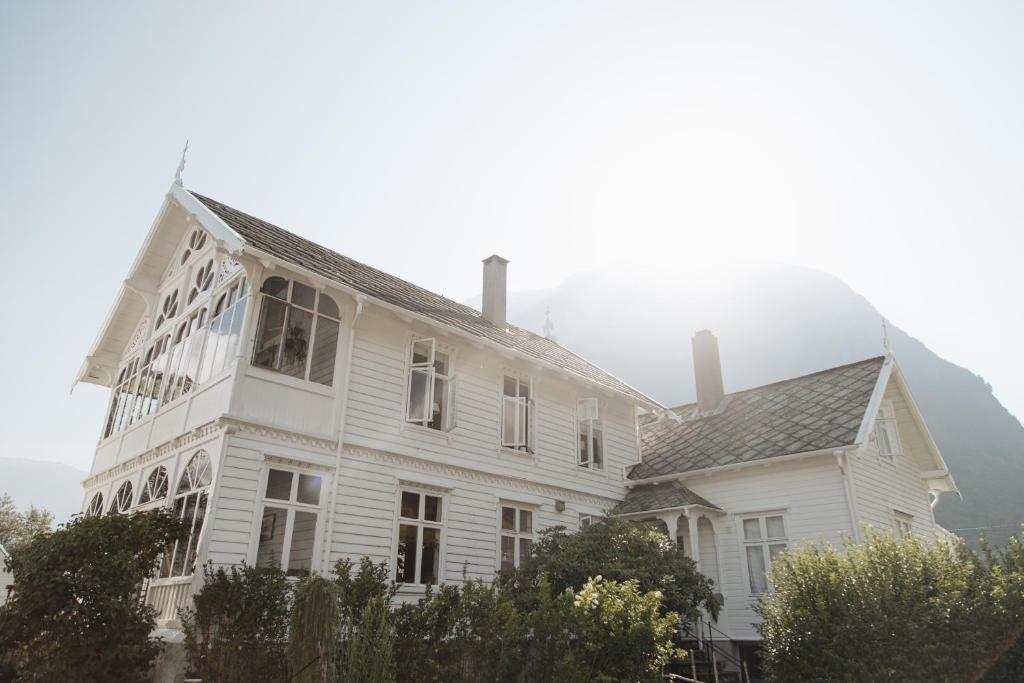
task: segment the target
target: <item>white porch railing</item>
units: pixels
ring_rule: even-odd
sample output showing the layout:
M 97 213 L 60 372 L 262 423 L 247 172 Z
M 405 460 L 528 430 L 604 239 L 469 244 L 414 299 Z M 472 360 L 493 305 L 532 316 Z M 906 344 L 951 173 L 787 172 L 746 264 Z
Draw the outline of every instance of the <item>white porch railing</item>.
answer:
M 156 618 L 158 626 L 165 627 L 178 624 L 179 616 L 179 609 L 190 606 L 192 595 L 192 577 L 157 583 L 151 583 L 148 588 L 146 602 L 157 610 Z

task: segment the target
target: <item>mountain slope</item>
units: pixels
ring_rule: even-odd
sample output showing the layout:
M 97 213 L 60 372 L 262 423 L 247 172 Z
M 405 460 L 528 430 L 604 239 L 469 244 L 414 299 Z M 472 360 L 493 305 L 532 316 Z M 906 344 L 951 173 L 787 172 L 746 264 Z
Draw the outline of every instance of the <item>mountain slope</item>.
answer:
M 550 290 L 511 294 L 508 313 L 512 322 L 534 330 L 542 330 L 547 306 L 551 308 L 557 341 L 670 406 L 694 400 L 690 338 L 697 329 L 710 328 L 719 336 L 725 387 L 730 392 L 866 358 L 882 352 L 881 315 L 868 301 L 832 275 L 793 266 L 760 263 L 727 270 L 680 264 L 667 267 L 611 268 L 578 275 Z M 935 511 L 940 524 L 975 539 L 978 527 L 986 527 L 986 537 L 1000 543 L 1024 521 L 1024 427 L 999 403 L 984 380 L 967 370 L 944 360 L 904 332 L 890 325 L 889 332 L 900 365 L 963 494 L 963 501 L 946 494 Z
M 79 512 L 84 494 L 81 482 L 88 474 L 62 463 L 41 461 L 9 457 L 0 457 L 0 494 L 5 492 L 10 494 L 19 510 L 25 510 L 31 505 L 48 510 L 54 514 L 54 521 L 58 524 L 68 521 L 72 515 Z

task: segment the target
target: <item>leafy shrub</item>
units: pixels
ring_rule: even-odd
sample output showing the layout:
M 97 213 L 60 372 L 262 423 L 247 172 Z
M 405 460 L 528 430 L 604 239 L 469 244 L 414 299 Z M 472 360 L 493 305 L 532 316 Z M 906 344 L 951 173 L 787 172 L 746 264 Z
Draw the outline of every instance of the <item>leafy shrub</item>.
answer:
M 390 580 L 390 571 L 386 562 L 375 564 L 367 557 L 362 557 L 355 572 L 353 562 L 348 558 L 337 561 L 332 571 L 338 589 L 342 615 L 350 622 L 359 620 L 366 606 L 374 599 L 379 598 L 388 606 L 398 589 L 398 584 Z
M 141 586 L 170 542 L 182 538 L 189 530 L 168 511 L 153 511 L 124 516 L 80 517 L 52 533 L 43 533 L 22 544 L 9 560 L 15 580 L 9 601 L 0 610 L 0 638 L 9 666 L 14 666 L 21 681 L 142 681 L 148 678 L 149 665 L 160 649 L 160 643 L 148 637 L 155 627 L 154 610 L 139 599 Z
M 343 683 L 393 683 L 396 679 L 394 652 L 394 637 L 390 610 L 383 597 L 372 597 L 363 608 L 358 623 L 350 623 L 346 638 L 347 645 L 342 664 L 342 674 L 339 680 Z
M 761 629 L 766 670 L 772 680 L 842 681 L 977 680 L 1018 637 L 1023 627 L 1024 572 L 1019 538 L 1003 555 L 991 554 L 987 563 L 957 540 L 938 539 L 928 542 L 915 536 L 900 538 L 870 530 L 862 544 L 848 543 L 843 551 L 811 544 L 782 556 L 771 566 L 775 592 L 765 597 L 757 609 L 763 618 Z
M 204 680 L 216 683 L 275 683 L 288 679 L 285 653 L 288 630 L 291 587 L 283 571 L 277 568 L 243 566 L 215 569 L 209 564 L 204 570 L 204 586 L 194 595 L 194 608 L 183 610 L 181 614 L 186 650 L 190 665 Z
M 340 605 L 340 591 L 335 583 L 318 575 L 310 575 L 301 579 L 295 586 L 292 605 L 287 653 L 289 671 L 295 683 L 329 683 L 334 682 L 342 624 Z

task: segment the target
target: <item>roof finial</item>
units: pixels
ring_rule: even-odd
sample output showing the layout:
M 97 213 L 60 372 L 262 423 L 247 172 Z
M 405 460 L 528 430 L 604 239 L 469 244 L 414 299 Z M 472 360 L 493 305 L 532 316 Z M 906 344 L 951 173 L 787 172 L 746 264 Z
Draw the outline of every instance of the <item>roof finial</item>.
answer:
M 882 339 L 885 355 L 892 356 L 893 352 L 892 342 L 889 335 L 888 324 L 887 320 L 883 315 L 882 320 Z
M 549 305 L 546 309 L 545 320 L 542 330 L 544 337 L 554 341 L 552 333 L 554 326 L 553 322 L 551 318 L 551 313 Z
M 181 176 L 186 164 L 186 156 L 189 144 L 189 140 L 187 139 L 181 155 L 181 159 L 175 173 L 174 184 L 180 186 L 184 185 Z

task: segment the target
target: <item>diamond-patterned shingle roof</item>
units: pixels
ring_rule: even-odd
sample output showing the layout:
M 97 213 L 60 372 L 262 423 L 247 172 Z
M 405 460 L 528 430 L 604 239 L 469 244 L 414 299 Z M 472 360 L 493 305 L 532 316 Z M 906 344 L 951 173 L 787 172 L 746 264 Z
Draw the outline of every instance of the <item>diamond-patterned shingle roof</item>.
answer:
M 661 405 L 633 387 L 547 338 L 510 324 L 500 328 L 484 319 L 478 311 L 345 256 L 281 228 L 197 193 L 189 192 L 248 243 L 259 250 L 295 264 L 368 295 L 548 363 L 619 393 L 649 405 Z
M 682 417 L 681 421 L 665 418 L 641 425 L 642 461 L 629 472 L 629 479 L 641 479 L 850 445 L 855 441 L 885 358 L 877 357 L 804 376 L 726 395 L 718 409 L 710 414 L 697 415 L 693 403 L 673 410 Z
M 616 508 L 614 512 L 618 515 L 676 508 L 688 505 L 699 505 L 714 509 L 720 509 L 679 482 L 673 481 L 660 484 L 648 484 L 636 486 L 628 491 L 624 500 Z

